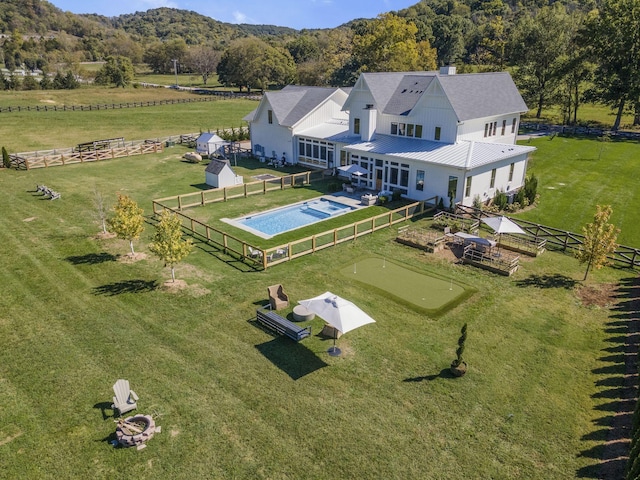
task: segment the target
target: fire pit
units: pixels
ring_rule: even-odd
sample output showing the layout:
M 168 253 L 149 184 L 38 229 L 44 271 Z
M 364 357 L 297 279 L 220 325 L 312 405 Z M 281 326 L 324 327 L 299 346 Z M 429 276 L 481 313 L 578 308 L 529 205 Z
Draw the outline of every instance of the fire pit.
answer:
M 153 437 L 156 430 L 155 422 L 150 415 L 135 415 L 118 421 L 117 426 L 116 435 L 118 444 L 127 447 L 137 446 L 138 448 L 142 448 L 146 441 Z

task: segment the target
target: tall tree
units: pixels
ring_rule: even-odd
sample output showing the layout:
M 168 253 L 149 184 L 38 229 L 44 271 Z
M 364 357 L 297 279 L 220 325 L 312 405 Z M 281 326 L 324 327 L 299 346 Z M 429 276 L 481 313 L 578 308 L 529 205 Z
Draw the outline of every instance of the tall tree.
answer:
M 390 13 L 385 13 L 369 23 L 364 32 L 355 35 L 353 41 L 354 45 L 353 55 L 361 71 L 375 72 L 380 71 L 404 71 L 433 70 L 436 66 L 436 53 L 427 40 L 417 41 L 416 36 L 418 29 L 414 23 Z
M 106 61 L 97 73 L 95 80 L 97 84 L 107 85 L 108 84 L 113 84 L 117 87 L 124 87 L 130 83 L 135 77 L 135 70 L 131 61 L 129 58 L 121 56 L 108 56 Z
M 590 13 L 587 19 L 585 29 L 582 36 L 586 45 L 589 45 L 593 60 L 598 64 L 594 74 L 594 87 L 592 92 L 594 98 L 616 109 L 616 116 L 612 129 L 618 130 L 626 106 L 633 106 L 640 98 L 640 0 L 603 0 L 599 9 Z
M 165 263 L 165 266 L 170 266 L 172 281 L 175 282 L 175 265 L 181 261 L 191 252 L 193 245 L 191 239 L 184 240 L 182 237 L 182 224 L 178 215 L 167 210 L 163 210 L 160 216 L 159 222 L 155 226 L 156 230 L 152 243 L 149 244 L 149 250 Z
M 560 3 L 556 3 L 551 6 L 544 6 L 535 15 L 528 12 L 524 14 L 516 25 L 512 37 L 512 61 L 517 67 L 514 73 L 514 80 L 521 90 L 526 101 L 534 103 L 536 107 L 536 118 L 540 118 L 544 106 L 554 102 L 558 84 L 563 74 L 563 60 L 567 52 L 570 21 L 564 6 Z
M 131 253 L 132 256 L 135 255 L 133 244 L 133 240 L 138 239 L 144 230 L 144 223 L 143 210 L 139 207 L 135 201 L 128 196 L 124 195 L 118 194 L 118 199 L 116 204 L 113 209 L 115 213 L 107 221 L 110 228 L 117 237 L 129 241 Z
M 186 62 L 189 69 L 194 73 L 201 75 L 204 85 L 206 85 L 210 76 L 215 73 L 221 57 L 221 52 L 210 47 L 203 46 L 192 47 L 188 52 Z
M 607 205 L 603 206 L 597 205 L 593 223 L 587 224 L 583 229 L 584 238 L 583 243 L 575 254 L 580 263 L 587 263 L 584 279 L 586 280 L 590 268 L 600 269 L 610 263 L 608 256 L 614 252 L 617 247 L 617 237 L 620 230 L 608 222 L 612 212 L 611 206 Z
M 241 89 L 246 86 L 249 90 L 253 88 L 265 89 L 270 84 L 284 85 L 295 81 L 296 70 L 294 61 L 289 52 L 282 47 L 275 47 L 256 37 L 249 37 L 236 40 L 232 42 L 224 53 L 217 69 L 220 81 L 225 84 L 237 86 Z

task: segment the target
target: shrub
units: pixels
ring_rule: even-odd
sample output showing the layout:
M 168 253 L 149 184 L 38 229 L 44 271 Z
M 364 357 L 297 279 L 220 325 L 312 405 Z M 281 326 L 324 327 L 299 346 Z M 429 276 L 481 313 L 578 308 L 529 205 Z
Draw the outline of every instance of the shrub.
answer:
M 476 194 L 473 199 L 473 207 L 479 210 L 481 210 L 483 206 L 483 202 L 481 200 L 479 195 L 477 194 Z
M 498 190 L 495 194 L 493 203 L 497 206 L 499 210 L 505 210 L 508 204 L 508 198 L 504 191 L 500 190 Z
M 443 198 L 441 197 L 440 196 L 438 201 L 437 208 L 437 209 L 441 211 L 443 211 L 445 210 Z
M 523 188 L 525 193 L 524 193 L 530 204 L 534 204 L 536 200 L 538 181 L 534 174 L 533 174 L 525 179 L 525 183 Z
M 11 163 L 9 155 L 6 149 L 7 148 L 3 146 L 2 149 L 2 163 L 5 168 L 9 168 L 11 167 Z
M 389 200 L 389 198 L 387 196 L 383 195 L 381 196 L 379 196 L 378 201 L 380 205 L 382 205 L 386 204 Z
M 402 194 L 400 190 L 394 190 L 392 193 L 392 199 L 393 201 L 397 201 L 401 199 L 401 194 Z

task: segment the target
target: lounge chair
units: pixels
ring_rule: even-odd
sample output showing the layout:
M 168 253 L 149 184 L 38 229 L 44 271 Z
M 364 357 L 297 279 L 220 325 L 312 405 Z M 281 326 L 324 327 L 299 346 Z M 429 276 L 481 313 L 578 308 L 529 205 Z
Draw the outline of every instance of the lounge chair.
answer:
M 128 412 L 137 408 L 136 402 L 139 398 L 134 391 L 130 389 L 129 382 L 128 380 L 120 379 L 113 385 L 113 388 L 115 395 L 113 399 L 112 409 L 117 410 L 121 414 Z
M 262 251 L 257 249 L 255 249 L 248 245 L 249 257 L 254 258 L 261 258 L 262 256 Z
M 283 290 L 282 285 L 278 284 L 279 285 L 268 286 L 268 292 L 270 305 L 272 310 L 277 310 L 288 307 L 289 303 L 289 299 L 287 294 Z

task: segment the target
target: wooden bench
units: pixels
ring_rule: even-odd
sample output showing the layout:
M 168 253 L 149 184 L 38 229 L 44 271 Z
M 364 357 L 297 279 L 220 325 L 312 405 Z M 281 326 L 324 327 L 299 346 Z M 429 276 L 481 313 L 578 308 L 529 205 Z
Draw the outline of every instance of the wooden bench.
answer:
M 299 326 L 279 315 L 274 311 L 262 309 L 257 309 L 256 314 L 256 320 L 261 324 L 282 335 L 285 335 L 294 340 L 299 341 L 311 335 L 311 328 Z

